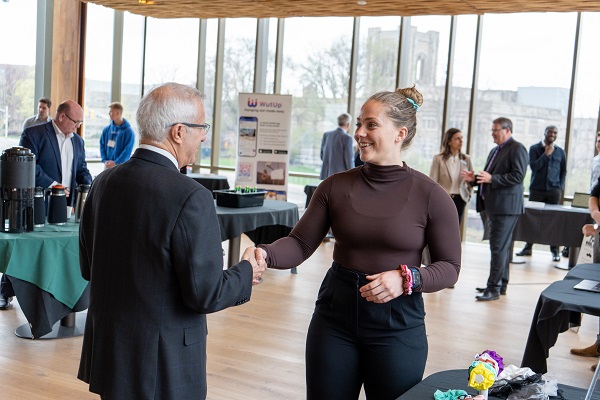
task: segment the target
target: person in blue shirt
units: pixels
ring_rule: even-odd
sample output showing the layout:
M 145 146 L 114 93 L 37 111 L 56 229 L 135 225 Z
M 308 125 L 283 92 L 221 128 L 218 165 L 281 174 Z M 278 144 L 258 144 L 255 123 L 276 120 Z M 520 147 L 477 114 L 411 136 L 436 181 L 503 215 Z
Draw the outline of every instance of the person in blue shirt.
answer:
M 530 167 L 532 171 L 530 186 L 529 200 L 543 202 L 549 204 L 559 204 L 561 200 L 563 191 L 565 186 L 566 172 L 566 154 L 564 150 L 555 145 L 558 131 L 556 126 L 551 125 L 545 128 L 544 140 L 531 146 L 529 152 Z M 533 243 L 526 243 L 525 247 L 519 252 L 515 254 L 519 256 L 531 256 Z M 560 260 L 558 246 L 550 246 L 552 255 L 552 260 L 556 262 Z
M 133 149 L 135 137 L 134 133 L 128 121 L 122 117 L 123 107 L 119 102 L 114 102 L 109 105 L 109 116 L 112 123 L 103 129 L 100 141 L 100 148 L 101 158 L 106 168 L 110 168 L 129 160 Z

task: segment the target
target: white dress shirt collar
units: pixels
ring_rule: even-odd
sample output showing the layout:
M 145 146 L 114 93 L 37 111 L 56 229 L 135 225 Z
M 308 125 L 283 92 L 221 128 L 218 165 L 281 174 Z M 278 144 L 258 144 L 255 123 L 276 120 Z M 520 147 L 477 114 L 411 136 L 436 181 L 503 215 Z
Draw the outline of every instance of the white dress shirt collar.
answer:
M 174 164 L 177 169 L 179 169 L 178 163 L 176 159 L 172 154 L 165 150 L 155 146 L 148 144 L 141 144 L 137 147 L 144 149 L 156 152 L 168 158 Z

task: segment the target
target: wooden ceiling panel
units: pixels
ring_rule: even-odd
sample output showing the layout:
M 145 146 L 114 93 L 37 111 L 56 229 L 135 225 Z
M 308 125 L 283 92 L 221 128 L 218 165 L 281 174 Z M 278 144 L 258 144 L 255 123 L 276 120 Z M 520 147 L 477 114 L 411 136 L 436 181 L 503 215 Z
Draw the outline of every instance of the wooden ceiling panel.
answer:
M 158 18 L 235 18 L 246 17 L 261 18 L 276 17 L 280 18 L 304 16 L 308 17 L 327 16 L 401 16 L 479 14 L 490 13 L 600 11 L 600 1 L 594 0 L 455 0 L 367 0 L 365 5 L 359 5 L 356 0 L 242 0 L 108 0 L 94 0 L 92 3 L 123 11 Z

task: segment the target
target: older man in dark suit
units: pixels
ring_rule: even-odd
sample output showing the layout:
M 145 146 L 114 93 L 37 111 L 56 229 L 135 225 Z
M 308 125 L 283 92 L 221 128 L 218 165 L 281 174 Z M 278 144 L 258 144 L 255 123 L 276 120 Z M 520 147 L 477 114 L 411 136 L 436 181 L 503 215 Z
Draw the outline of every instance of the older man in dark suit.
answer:
M 506 290 L 509 279 L 509 266 L 511 249 L 512 235 L 518 219 L 523 212 L 524 201 L 523 196 L 524 189 L 523 183 L 528 163 L 528 155 L 527 150 L 523 145 L 512 138 L 512 123 L 510 119 L 502 117 L 494 120 L 492 128 L 492 137 L 497 146 L 490 152 L 484 170 L 475 175 L 473 171 L 462 171 L 461 173 L 465 180 L 479 185 L 476 207 L 478 212 L 482 213 L 483 218 L 489 225 L 489 240 L 491 253 L 490 272 L 485 288 L 476 288 L 482 295 L 475 297 L 479 301 L 498 300 L 501 294 L 506 294 Z
M 224 271 L 219 227 L 212 193 L 189 177 L 179 173 L 180 168 L 194 161 L 200 145 L 206 138 L 209 125 L 205 123 L 204 96 L 196 89 L 170 82 L 154 89 L 140 101 L 137 117 L 141 138 L 140 145 L 129 161 L 101 173 L 95 180 L 85 203 L 80 230 L 80 264 L 83 277 L 90 281 L 90 304 L 87 317 L 78 377 L 89 384 L 90 391 L 100 394 L 102 399 L 204 399 L 207 393 L 206 380 L 206 314 L 244 303 L 250 299 L 252 285 L 257 283 L 267 265 L 257 265 L 252 248 L 245 249 L 241 262 Z
M 29 149 L 36 155 L 35 185 L 48 188 L 61 183 L 66 189 L 68 206 L 72 204 L 72 197 L 68 194 L 79 184 L 90 184 L 92 180 L 85 159 L 84 141 L 78 134 L 74 133 L 83 121 L 83 110 L 77 103 L 71 100 L 67 100 L 58 106 L 54 119 L 42 124 L 29 127 L 23 131 L 20 141 L 20 145 Z M 8 309 L 15 294 L 9 279 L 4 274 L 0 281 L 0 310 Z

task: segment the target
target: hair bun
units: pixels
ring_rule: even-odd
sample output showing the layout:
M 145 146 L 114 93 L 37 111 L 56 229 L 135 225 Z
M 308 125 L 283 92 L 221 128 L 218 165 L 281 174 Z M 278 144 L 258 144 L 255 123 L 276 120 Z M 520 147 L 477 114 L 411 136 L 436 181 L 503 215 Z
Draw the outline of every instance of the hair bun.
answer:
M 421 106 L 423 102 L 423 96 L 416 88 L 414 84 L 412 87 L 408 88 L 400 88 L 396 89 L 396 93 L 398 93 L 412 100 L 419 106 Z

